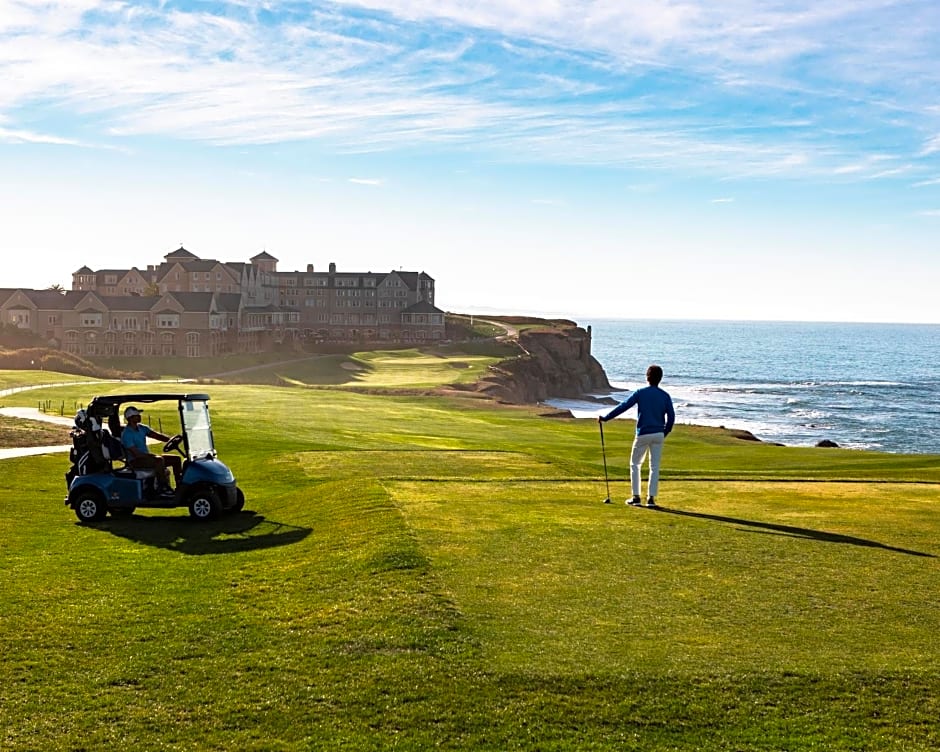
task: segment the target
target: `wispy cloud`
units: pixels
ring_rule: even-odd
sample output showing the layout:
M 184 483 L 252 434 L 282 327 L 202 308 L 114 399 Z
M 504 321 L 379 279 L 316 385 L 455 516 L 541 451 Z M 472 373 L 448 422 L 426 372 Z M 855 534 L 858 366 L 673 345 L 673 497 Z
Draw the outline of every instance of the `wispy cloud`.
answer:
M 716 204 L 721 204 L 732 203 L 736 200 L 734 198 L 726 197 L 713 199 L 712 198 L 711 203 Z
M 888 179 L 937 170 L 933 162 L 940 149 L 940 121 L 934 94 L 940 82 L 940 17 L 932 0 L 796 0 L 785 7 L 747 0 L 718 4 L 697 0 L 638 0 L 631 2 L 532 3 L 519 0 L 348 0 L 300 7 L 246 0 L 189 6 L 125 4 L 106 0 L 66 0 L 38 4 L 22 0 L 0 0 L 0 120 L 4 142 L 79 143 L 74 128 L 118 142 L 151 135 L 226 145 L 311 141 L 338 151 L 372 151 L 414 147 L 481 150 L 495 159 L 673 169 L 677 166 L 722 175 L 833 175 L 845 179 Z M 875 156 L 888 143 L 897 153 L 884 165 Z M 41 132 L 30 124 L 47 120 Z
M 359 185 L 372 186 L 379 186 L 383 185 L 385 181 L 383 179 L 369 178 L 349 178 L 348 182 Z
M 76 146 L 81 146 L 82 144 L 74 139 L 64 138 L 52 135 L 21 130 L 16 130 L 0 128 L 0 143 L 10 143 L 15 144 L 19 143 L 46 144 Z
M 924 145 L 921 151 L 921 155 L 931 155 L 940 152 L 940 134 L 927 140 Z

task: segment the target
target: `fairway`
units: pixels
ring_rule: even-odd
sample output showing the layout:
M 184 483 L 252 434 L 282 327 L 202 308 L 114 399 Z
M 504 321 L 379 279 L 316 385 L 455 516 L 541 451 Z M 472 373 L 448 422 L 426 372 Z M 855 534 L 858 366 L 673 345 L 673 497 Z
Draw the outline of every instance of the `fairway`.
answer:
M 209 388 L 216 444 L 247 495 L 246 513 L 199 525 L 177 509 L 82 526 L 63 504 L 65 455 L 4 460 L 0 468 L 0 615 L 2 750 L 304 750 L 341 749 L 932 750 L 940 744 L 935 722 L 940 708 L 940 615 L 934 594 L 940 569 L 940 475 L 937 458 L 784 448 L 737 441 L 714 429 L 679 426 L 667 444 L 659 511 L 625 507 L 628 422 L 607 437 L 614 505 L 601 503 L 606 494 L 595 422 L 540 418 L 535 411 L 445 398 L 368 395 L 298 388 L 215 386 Z M 87 392 L 66 387 L 39 390 L 36 398 L 77 399 Z
M 907 669 L 936 671 L 940 664 L 934 648 L 940 622 L 934 599 L 912 600 L 911 593 L 930 592 L 939 573 L 935 517 L 937 489 L 890 486 L 879 492 L 904 497 L 903 510 L 893 505 L 891 520 L 906 522 L 904 535 L 891 535 L 867 488 L 854 484 L 785 484 L 786 507 L 765 501 L 781 491 L 771 483 L 672 483 L 665 489 L 671 507 L 658 510 L 633 509 L 620 504 L 598 505 L 597 484 L 399 483 L 389 487 L 445 584 L 475 624 L 492 626 L 486 640 L 492 661 L 503 671 L 623 673 L 637 670 L 684 674 L 721 670 L 738 672 L 879 671 L 892 666 L 902 654 Z M 863 579 L 846 583 L 847 573 L 866 573 Z

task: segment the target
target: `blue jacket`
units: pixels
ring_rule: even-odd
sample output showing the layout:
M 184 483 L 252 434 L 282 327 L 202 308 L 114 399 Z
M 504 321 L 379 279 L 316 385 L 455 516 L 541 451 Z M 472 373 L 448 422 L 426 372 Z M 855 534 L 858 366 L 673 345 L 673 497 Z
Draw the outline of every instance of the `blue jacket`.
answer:
M 643 435 L 657 433 L 669 434 L 674 426 L 675 414 L 671 398 L 669 394 L 657 386 L 649 386 L 635 391 L 628 399 L 618 405 L 605 416 L 601 416 L 601 420 L 605 422 L 616 417 L 630 408 L 634 405 L 638 405 L 637 430 L 637 435 Z

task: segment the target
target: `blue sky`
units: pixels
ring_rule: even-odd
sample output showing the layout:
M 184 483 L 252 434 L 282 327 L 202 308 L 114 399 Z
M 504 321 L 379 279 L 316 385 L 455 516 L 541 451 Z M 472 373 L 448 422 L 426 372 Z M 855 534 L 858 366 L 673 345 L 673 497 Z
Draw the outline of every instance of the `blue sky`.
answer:
M 77 267 L 116 268 L 154 263 L 181 244 L 201 257 L 241 262 L 266 249 L 286 271 L 337 264 L 342 271 L 424 270 L 437 279 L 438 305 L 446 310 L 597 317 L 939 322 L 940 253 L 940 7 L 935 0 L 722 0 L 577 0 L 354 0 L 347 2 L 157 2 L 0 0 L 0 225 L 5 264 L 0 287 L 68 285 Z

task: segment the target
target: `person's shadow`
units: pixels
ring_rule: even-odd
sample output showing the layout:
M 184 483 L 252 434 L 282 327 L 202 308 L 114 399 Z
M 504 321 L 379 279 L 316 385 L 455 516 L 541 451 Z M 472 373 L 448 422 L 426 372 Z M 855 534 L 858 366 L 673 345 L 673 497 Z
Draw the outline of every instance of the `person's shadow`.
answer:
M 696 512 L 660 507 L 660 511 L 675 515 L 715 521 L 756 529 L 748 532 L 761 531 L 768 531 L 772 534 L 815 540 L 829 543 L 846 544 L 879 549 L 918 557 L 937 558 L 934 554 L 925 553 L 891 546 L 863 538 L 792 526 Z
M 302 541 L 312 532 L 311 528 L 300 527 L 272 521 L 254 512 L 244 511 L 234 514 L 228 514 L 211 521 L 195 521 L 188 516 L 149 516 L 135 515 L 125 518 L 109 518 L 95 525 L 98 529 L 140 543 L 190 555 L 218 554 L 263 549 L 293 544 Z

